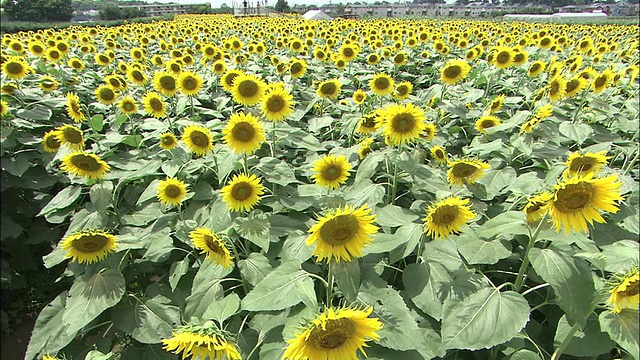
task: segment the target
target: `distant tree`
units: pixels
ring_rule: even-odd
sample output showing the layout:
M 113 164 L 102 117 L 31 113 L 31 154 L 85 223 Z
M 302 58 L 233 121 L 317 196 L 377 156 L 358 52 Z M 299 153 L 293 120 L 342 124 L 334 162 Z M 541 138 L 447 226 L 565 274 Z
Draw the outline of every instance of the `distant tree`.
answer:
M 286 0 L 277 0 L 277 2 L 275 6 L 275 10 L 278 12 L 286 12 L 290 11 L 290 8 Z
M 344 6 L 341 2 L 340 4 L 337 4 L 336 11 L 337 15 L 343 15 L 345 12 L 345 4 Z
M 119 7 L 115 4 L 111 3 L 112 4 L 106 4 L 100 7 L 99 14 L 101 20 L 117 20 L 122 18 L 122 12 Z
M 120 19 L 129 19 L 134 18 L 145 17 L 147 13 L 143 10 L 135 8 L 129 7 L 120 10 Z
M 58 22 L 70 20 L 73 16 L 73 8 L 71 0 L 5 0 L 2 4 L 5 15 L 11 19 L 21 21 L 32 21 L 37 18 L 40 21 L 54 21 Z
M 201 4 L 197 5 L 187 6 L 187 13 L 196 14 L 206 14 L 213 13 L 211 6 L 208 4 Z

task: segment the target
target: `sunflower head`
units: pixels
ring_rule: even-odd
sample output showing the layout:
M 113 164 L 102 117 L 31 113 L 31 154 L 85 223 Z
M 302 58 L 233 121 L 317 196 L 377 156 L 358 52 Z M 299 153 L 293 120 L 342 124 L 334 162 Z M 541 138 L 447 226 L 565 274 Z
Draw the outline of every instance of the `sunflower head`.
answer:
M 370 134 L 374 132 L 378 129 L 378 111 L 374 111 L 363 116 L 358 123 L 356 130 L 356 132 L 364 134 Z
M 478 160 L 467 160 L 463 159 L 461 160 L 451 161 L 447 164 L 449 168 L 448 173 L 448 179 L 451 184 L 463 185 L 464 183 L 471 184 L 475 183 L 478 179 L 484 175 L 484 170 L 489 169 L 490 165 Z
M 208 259 L 212 260 L 217 264 L 221 265 L 225 268 L 229 268 L 232 264 L 232 257 L 224 241 L 216 234 L 208 228 L 196 228 L 195 230 L 190 232 L 189 236 L 197 249 L 201 250 L 201 254 L 205 254 Z
M 351 166 L 346 157 L 342 155 L 338 156 L 332 154 L 330 155 L 326 155 L 316 160 L 311 170 L 315 173 L 312 177 L 317 185 L 331 189 L 337 188 L 341 185 L 346 182 L 349 176 L 349 172 Z
M 232 115 L 229 122 L 223 130 L 224 140 L 227 145 L 232 148 L 235 153 L 251 154 L 258 149 L 259 149 L 264 141 L 264 131 L 261 123 L 257 117 L 249 113 L 238 112 Z
M 190 71 L 183 71 L 180 75 L 177 81 L 178 83 L 178 87 L 182 93 L 188 96 L 193 96 L 197 94 L 201 89 L 203 83 L 203 79 L 197 74 Z
M 214 146 L 211 131 L 207 128 L 201 126 L 195 125 L 190 125 L 184 128 L 184 132 L 182 136 L 182 141 L 186 144 L 188 149 L 192 152 L 199 156 L 203 156 L 207 154 L 212 151 Z
M 80 100 L 78 96 L 75 93 L 71 92 L 66 94 L 67 102 L 66 106 L 68 115 L 77 123 L 82 121 L 86 119 L 86 117 L 82 111 Z
M 72 125 L 66 124 L 56 128 L 56 138 L 60 144 L 67 146 L 71 149 L 78 150 L 82 150 L 84 147 L 84 142 L 83 133 L 81 129 Z
M 178 141 L 176 137 L 173 133 L 164 133 L 160 135 L 160 145 L 163 149 L 168 150 L 170 150 L 174 148 L 178 145 Z
M 176 77 L 172 72 L 164 71 L 160 71 L 155 74 L 153 78 L 153 85 L 155 90 L 166 96 L 170 97 L 175 95 L 179 88 L 178 83 Z
M 321 82 L 318 86 L 317 91 L 317 95 L 322 98 L 327 98 L 332 99 L 336 98 L 341 89 L 341 84 L 338 79 L 331 79 Z
M 150 90 L 143 98 L 142 101 L 146 113 L 156 118 L 161 118 L 167 115 L 166 109 L 166 105 L 159 94 Z
M 610 295 L 607 301 L 607 305 L 613 305 L 612 313 L 620 313 L 624 309 L 638 310 L 640 303 L 639 289 L 640 281 L 640 277 L 638 267 L 634 266 L 632 269 L 622 274 L 617 274 L 611 277 L 608 282 L 607 285 Z
M 263 116 L 269 120 L 276 121 L 282 121 L 293 113 L 293 96 L 283 87 L 269 87 L 261 100 L 261 109 Z
M 246 106 L 251 106 L 258 103 L 263 95 L 266 88 L 266 85 L 263 80 L 252 74 L 243 74 L 237 76 L 233 81 L 233 85 L 231 90 L 234 101 Z
M 366 92 L 364 92 L 364 91 L 360 89 L 355 91 L 352 97 L 353 101 L 357 104 L 361 104 L 366 100 L 367 96 Z
M 449 60 L 441 70 L 441 80 L 447 84 L 455 84 L 464 79 L 468 74 L 471 69 L 470 65 L 466 61 L 462 60 Z
M 610 158 L 606 156 L 606 151 L 599 151 L 601 152 L 593 153 L 589 152 L 584 154 L 577 152 L 571 153 L 566 162 L 567 169 L 564 174 L 569 177 L 580 174 L 597 173 L 602 166 L 606 165 L 608 159 Z
M 168 178 L 165 180 L 160 180 L 157 189 L 157 197 L 160 202 L 168 206 L 170 205 L 179 206 L 184 199 L 187 193 L 187 187 L 183 181 L 173 178 Z
M 546 206 L 552 197 L 551 193 L 545 191 L 541 193 L 530 198 L 529 199 L 523 210 L 526 216 L 527 222 L 531 223 L 535 223 L 541 220 L 542 216 L 548 211 Z
M 458 197 L 449 197 L 429 206 L 426 217 L 422 219 L 424 221 L 425 233 L 437 239 L 441 237 L 445 238 L 454 233 L 459 233 L 464 225 L 475 217 L 475 213 L 472 210 L 469 204 L 469 199 L 462 199 Z
M 383 133 L 386 138 L 388 143 L 394 145 L 400 145 L 417 140 L 426 127 L 424 111 L 416 107 L 412 104 L 400 105 L 402 104 L 393 104 L 380 111 L 380 117 L 382 120 Z
M 406 99 L 410 96 L 411 92 L 413 89 L 413 84 L 407 81 L 405 81 L 400 83 L 396 84 L 395 89 L 393 93 L 393 98 L 398 100 L 402 100 Z
M 79 151 L 65 156 L 62 160 L 61 169 L 69 173 L 87 178 L 100 179 L 110 170 L 110 166 L 98 156 L 94 154 Z
M 448 160 L 448 156 L 446 152 L 442 147 L 438 146 L 433 146 L 430 150 L 430 152 L 433 158 L 438 162 L 442 164 L 446 164 Z
M 369 86 L 372 92 L 376 94 L 381 96 L 389 94 L 393 91 L 394 84 L 394 80 L 388 75 L 383 73 L 379 73 L 374 75 L 373 79 L 369 82 Z
M 289 71 L 292 78 L 299 78 L 303 76 L 306 72 L 307 70 L 307 64 L 305 60 L 295 58 L 290 61 L 289 67 Z
M 501 124 L 501 122 L 496 116 L 488 115 L 482 117 L 476 121 L 475 126 L 475 127 L 479 132 L 484 134 L 488 133 L 488 129 L 495 127 Z
M 182 359 L 190 358 L 213 359 L 241 360 L 242 358 L 236 346 L 231 340 L 230 334 L 224 330 L 218 329 L 213 321 L 207 321 L 203 326 L 198 325 L 188 324 L 180 327 L 176 330 L 172 332 L 172 338 L 162 339 L 163 347 L 166 351 L 173 352 L 176 354 L 182 353 Z
M 264 187 L 261 182 L 261 180 L 254 174 L 249 175 L 244 174 L 240 174 L 234 176 L 228 184 L 222 188 L 221 193 L 223 202 L 225 202 L 231 211 L 250 211 L 260 200 L 261 196 L 264 192 Z
M 44 134 L 42 142 L 43 148 L 46 152 L 53 153 L 57 152 L 58 150 L 62 144 L 58 139 L 58 130 L 52 130 Z
M 115 252 L 117 244 L 117 237 L 102 230 L 90 229 L 76 232 L 71 235 L 64 238 L 61 244 L 62 249 L 66 251 L 65 257 L 82 264 L 83 263 L 91 264 L 102 260 L 111 252 Z

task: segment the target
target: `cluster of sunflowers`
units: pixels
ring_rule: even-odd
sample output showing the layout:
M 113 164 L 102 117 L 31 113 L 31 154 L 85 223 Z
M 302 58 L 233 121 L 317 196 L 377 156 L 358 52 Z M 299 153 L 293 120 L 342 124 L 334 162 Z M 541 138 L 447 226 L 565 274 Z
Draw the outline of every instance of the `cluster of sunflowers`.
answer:
M 542 229 L 551 226 L 559 231 L 588 233 L 594 222 L 607 223 L 606 213 L 616 213 L 630 190 L 621 179 L 637 173 L 638 152 L 608 169 L 607 150 L 583 152 L 574 132 L 560 131 L 574 141 L 576 152 L 560 153 L 546 160 L 524 162 L 516 158 L 530 156 L 561 121 L 578 127 L 589 108 L 613 99 L 638 99 L 638 39 L 633 26 L 548 24 L 453 20 L 304 21 L 298 18 L 235 18 L 228 16 L 179 16 L 173 21 L 105 27 L 80 27 L 5 35 L 2 40 L 2 98 L 0 105 L 3 129 L 11 129 L 13 119 L 31 120 L 29 109 L 50 98 L 54 103 L 37 142 L 52 176 L 86 186 L 116 181 L 124 169 L 117 160 L 124 154 L 170 162 L 187 156 L 176 171 L 155 172 L 144 179 L 165 211 L 179 214 L 181 224 L 195 224 L 188 233 L 192 247 L 219 266 L 229 269 L 252 252 L 262 251 L 229 230 L 183 218 L 197 181 L 221 184 L 216 194 L 234 216 L 250 218 L 256 210 L 286 215 L 295 211 L 319 213 L 306 241 L 317 261 L 328 263 L 325 309 L 300 328 L 281 356 L 292 359 L 355 359 L 369 341 L 379 341 L 383 323 L 372 315 L 373 304 L 333 307 L 340 298 L 334 291 L 333 265 L 357 260 L 382 228 L 376 225 L 376 205 L 381 202 L 421 212 L 424 235 L 417 247 L 416 262 L 426 241 L 454 237 L 481 220 L 487 205 L 476 190 L 489 170 L 510 165 L 522 176 L 538 165 L 548 170 L 563 155 L 562 174 L 546 180 L 547 188 L 528 189 L 522 196 L 496 199 L 522 209 L 527 222 L 535 232 L 526 255 Z M 161 340 L 167 350 L 201 359 L 242 359 L 232 336 L 211 320 L 203 325 L 188 324 Z M 95 265 L 119 250 L 117 228 L 82 228 L 67 234 L 58 245 L 67 257 L 80 264 Z M 329 199 L 316 207 L 264 205 L 261 201 L 290 195 L 295 189 L 276 180 L 282 173 L 263 173 L 259 165 L 273 160 L 292 172 L 289 183 L 320 187 L 315 196 Z M 622 308 L 638 309 L 638 272 L 636 268 L 610 282 L 608 302 L 618 314 Z M 364 165 L 367 180 L 385 191 L 381 198 L 367 197 L 370 203 L 347 203 L 344 189 L 354 185 Z M 496 162 L 483 150 L 504 142 L 520 143 L 521 153 Z M 614 114 L 591 113 L 591 121 L 607 131 L 620 128 Z M 435 183 L 445 195 L 418 187 L 441 176 Z M 221 161 L 232 161 L 225 174 Z M 129 214 L 113 210 L 118 219 Z M 186 172 L 191 163 L 199 169 Z

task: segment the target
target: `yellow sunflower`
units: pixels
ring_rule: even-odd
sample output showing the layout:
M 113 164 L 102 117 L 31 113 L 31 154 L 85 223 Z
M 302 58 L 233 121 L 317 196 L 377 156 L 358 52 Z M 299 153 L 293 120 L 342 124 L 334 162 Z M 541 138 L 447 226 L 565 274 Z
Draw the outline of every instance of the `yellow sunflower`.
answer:
M 337 79 L 331 79 L 321 82 L 318 86 L 317 91 L 317 95 L 322 98 L 327 98 L 332 99 L 336 98 L 341 89 L 341 82 Z
M 565 88 L 566 90 L 566 80 L 563 76 L 559 75 L 552 79 L 548 86 L 549 91 L 548 94 L 550 101 L 553 102 L 563 100 L 566 94 Z
M 359 47 L 352 44 L 345 44 L 340 47 L 339 52 L 339 56 L 340 54 L 341 58 L 347 61 L 351 61 L 355 59 L 357 56 L 359 52 Z
M 269 120 L 274 121 L 282 121 L 293 113 L 293 97 L 286 89 L 277 87 L 270 87 L 262 98 L 261 101 L 261 107 L 262 115 Z
M 2 73 L 12 79 L 20 79 L 24 77 L 33 71 L 31 67 L 19 56 L 13 56 L 8 59 L 2 63 Z
M 70 92 L 66 94 L 67 102 L 66 106 L 68 115 L 77 123 L 81 122 L 87 118 L 82 111 L 79 97 L 73 92 Z
M 362 117 L 358 123 L 356 130 L 357 133 L 366 134 L 370 134 L 376 131 L 378 128 L 377 120 L 378 116 L 377 112 L 371 112 Z
M 528 76 L 532 78 L 536 77 L 542 73 L 545 69 L 546 67 L 546 63 L 542 61 L 534 61 L 529 67 L 528 72 Z
M 160 135 L 160 147 L 166 150 L 170 150 L 174 148 L 178 145 L 178 141 L 176 137 L 173 133 L 164 133 Z
M 504 103 L 505 95 L 503 94 L 491 101 L 489 108 L 489 113 L 492 114 L 497 112 L 500 111 Z
M 115 103 L 117 99 L 117 95 L 111 87 L 107 85 L 101 85 L 95 90 L 95 94 L 98 101 L 103 104 L 108 105 Z
M 299 78 L 303 76 L 306 72 L 307 70 L 307 63 L 303 59 L 299 59 L 295 58 L 290 61 L 289 67 L 290 75 L 293 78 Z
M 91 229 L 77 232 L 64 238 L 61 244 L 62 249 L 66 251 L 65 258 L 69 258 L 81 264 L 85 263 L 90 264 L 98 262 L 102 260 L 111 252 L 115 252 L 117 244 L 117 237 L 102 230 Z
M 438 146 L 433 146 L 430 150 L 430 152 L 433 158 L 438 162 L 442 164 L 446 164 L 448 160 L 448 156 L 446 152 L 442 147 Z
M 133 68 L 128 69 L 126 74 L 128 79 L 133 83 L 137 85 L 145 85 L 148 81 L 149 80 L 147 76 L 142 70 L 135 68 L 131 67 Z
M 211 131 L 207 128 L 201 126 L 195 125 L 190 125 L 184 128 L 184 132 L 182 136 L 182 140 L 186 145 L 189 150 L 197 155 L 202 156 L 207 154 L 212 151 L 214 147 L 213 142 Z
M 493 63 L 496 67 L 501 69 L 509 67 L 513 65 L 514 53 L 510 48 L 506 47 L 499 47 L 496 51 L 494 58 L 494 62 Z
M 598 94 L 604 91 L 608 87 L 612 80 L 614 76 L 613 72 L 609 69 L 607 69 L 596 76 L 593 80 L 592 85 L 592 89 L 594 94 Z
M 469 160 L 461 159 L 463 160 L 450 161 L 448 164 L 449 169 L 447 174 L 450 185 L 451 184 L 463 185 L 464 183 L 471 184 L 475 183 L 478 179 L 484 175 L 484 170 L 489 169 L 490 165 L 478 160 Z
M 61 145 L 61 143 L 58 139 L 58 130 L 51 130 L 44 134 L 42 142 L 43 148 L 46 152 L 53 153 L 57 152 L 59 149 Z
M 336 262 L 345 261 L 350 261 L 355 258 L 363 256 L 362 252 L 362 248 L 373 241 L 371 236 L 377 232 L 378 228 L 374 223 L 377 217 L 371 213 L 371 209 L 364 205 L 359 208 L 351 207 L 345 204 L 344 208 L 340 208 L 334 209 L 318 220 L 309 230 L 310 236 L 306 241 L 306 245 L 310 246 L 316 243 L 316 247 L 313 254 L 317 256 L 317 261 L 321 261 L 326 258 L 328 262 L 334 259 Z
M 173 73 L 166 71 L 162 71 L 160 72 L 156 72 L 153 78 L 153 85 L 155 90 L 164 95 L 169 97 L 174 96 L 179 89 L 178 84 L 176 77 Z
M 39 85 L 40 89 L 41 89 L 46 92 L 50 92 L 54 90 L 58 87 L 59 84 L 53 77 L 49 76 L 45 76 L 41 78 Z
M 203 83 L 203 79 L 197 74 L 190 71 L 183 71 L 179 76 L 178 81 L 178 86 L 181 92 L 185 95 L 189 96 L 193 96 L 197 94 L 201 89 Z
M 359 359 L 358 350 L 366 357 L 363 347 L 371 340 L 378 341 L 380 336 L 376 333 L 384 326 L 378 318 L 368 318 L 374 309 L 370 307 L 361 310 L 350 308 L 340 308 L 336 309 L 329 307 L 322 314 L 318 315 L 303 328 L 301 333 L 296 333 L 294 338 L 287 341 L 289 345 L 284 352 L 283 359 L 299 360 L 316 359 L 347 360 Z
M 599 212 L 600 210 L 615 213 L 619 210 L 616 202 L 623 199 L 618 191 L 622 184 L 616 175 L 610 175 L 599 178 L 594 178 L 594 173 L 589 173 L 585 175 L 578 175 L 572 178 L 564 180 L 554 186 L 555 191 L 547 206 L 554 225 L 559 233 L 562 227 L 567 235 L 572 229 L 581 232 L 588 232 L 587 222 L 593 226 L 593 221 L 601 223 L 606 222 Z
M 586 88 L 588 84 L 587 80 L 579 76 L 576 76 L 566 82 L 565 87 L 565 97 L 570 98 L 580 93 L 584 89 Z
M 177 206 L 181 204 L 187 193 L 187 187 L 183 181 L 173 178 L 168 178 L 165 180 L 160 180 L 157 189 L 157 197 L 160 202 L 168 206 L 171 205 Z
M 608 159 L 610 158 L 606 156 L 606 151 L 599 151 L 601 152 L 594 153 L 588 152 L 584 154 L 577 152 L 571 153 L 566 162 L 567 169 L 565 171 L 565 175 L 571 177 L 577 175 L 584 175 L 590 173 L 597 173 L 602 166 L 606 165 Z
M 143 106 L 146 113 L 156 118 L 161 118 L 167 115 L 166 109 L 166 105 L 159 94 L 151 91 L 146 93 L 142 100 Z
M 364 159 L 371 151 L 371 145 L 373 144 L 374 140 L 373 138 L 366 138 L 361 141 L 360 141 L 359 145 L 358 152 L 360 159 Z
M 612 313 L 620 313 L 624 309 L 638 310 L 640 303 L 639 289 L 640 277 L 639 272 L 637 267 L 635 267 L 623 275 L 613 276 L 609 283 L 610 291 L 610 296 L 607 301 L 607 305 L 613 305 Z
M 263 95 L 266 88 L 266 85 L 263 80 L 252 74 L 243 74 L 236 77 L 233 81 L 233 85 L 231 91 L 234 101 L 246 106 L 251 106 L 258 103 Z
M 220 75 L 220 74 L 224 74 L 227 68 L 226 69 L 226 64 L 224 60 L 220 59 L 221 60 L 216 60 L 212 65 L 212 69 L 214 73 Z
M 406 99 L 410 96 L 411 92 L 413 89 L 413 84 L 407 81 L 405 81 L 397 84 L 396 85 L 394 91 L 392 95 L 394 99 L 398 100 L 402 100 Z
M 527 203 L 523 209 L 523 211 L 526 215 L 526 220 L 530 223 L 534 223 L 540 221 L 544 215 L 548 211 L 546 206 L 552 198 L 552 194 L 546 191 L 541 193 L 530 198 Z
M 455 84 L 463 80 L 467 76 L 471 69 L 471 67 L 466 61 L 462 60 L 449 60 L 441 70 L 441 81 L 451 85 Z
M 197 228 L 190 232 L 189 236 L 197 249 L 201 250 L 201 254 L 206 254 L 206 258 L 207 258 L 213 261 L 217 264 L 221 265 L 225 268 L 229 268 L 232 264 L 232 257 L 224 242 L 221 238 L 208 228 Z
M 355 91 L 352 97 L 353 100 L 355 104 L 361 104 L 366 100 L 367 96 L 366 92 L 360 89 L 359 89 Z
M 330 155 L 326 155 L 315 161 L 311 171 L 316 172 L 312 177 L 317 185 L 331 189 L 337 188 L 347 181 L 351 167 L 351 166 L 346 157 L 342 155 L 338 156 L 332 154 Z
M 110 166 L 98 156 L 94 154 L 81 151 L 78 151 L 65 156 L 62 160 L 61 169 L 69 173 L 87 178 L 100 179 L 110 170 Z
M 400 105 L 402 104 L 393 104 L 382 110 L 380 116 L 382 120 L 381 125 L 383 128 L 383 134 L 389 144 L 396 145 L 400 145 L 417 140 L 426 127 L 425 118 L 425 113 L 421 109 L 416 107 L 412 104 Z
M 429 206 L 426 217 L 422 219 L 424 221 L 425 233 L 437 239 L 440 237 L 445 238 L 454 233 L 459 233 L 464 225 L 476 216 L 469 204 L 469 199 L 462 199 L 458 197 L 449 197 Z
M 393 93 L 392 92 L 395 84 L 393 79 L 388 75 L 383 73 L 375 74 L 372 80 L 370 80 L 369 85 L 371 91 L 378 95 L 382 96 Z
M 255 151 L 260 148 L 265 139 L 263 127 L 259 119 L 250 113 L 247 114 L 239 112 L 232 115 L 228 123 L 222 131 L 224 140 L 229 147 L 233 149 L 234 153 L 251 154 Z
M 233 344 L 223 332 L 215 328 L 211 320 L 202 326 L 192 325 L 185 325 L 172 332 L 172 337 L 167 339 L 162 339 L 163 347 L 165 350 L 178 354 L 182 352 L 181 358 L 184 359 L 191 357 L 194 359 L 225 360 L 241 360 L 242 358 L 235 344 Z
M 131 114 L 136 113 L 138 109 L 138 105 L 132 97 L 128 96 L 126 96 L 120 100 L 118 105 L 122 112 L 122 113 L 127 114 Z
M 68 147 L 73 150 L 82 150 L 84 147 L 84 143 L 83 132 L 77 127 L 69 124 L 65 124 L 56 128 L 56 138 L 59 143 Z
M 481 133 L 486 134 L 488 133 L 487 130 L 488 129 L 495 127 L 501 124 L 501 121 L 495 116 L 491 115 L 487 115 L 482 117 L 477 120 L 475 124 L 475 128 Z
M 244 75 L 244 72 L 240 70 L 227 70 L 224 74 L 220 79 L 220 82 L 226 92 L 231 92 L 233 88 L 233 84 L 236 78 L 242 75 Z
M 225 202 L 231 211 L 250 211 L 260 200 L 261 196 L 264 192 L 264 187 L 261 182 L 261 179 L 254 174 L 248 176 L 245 174 L 240 174 L 234 176 L 228 184 L 222 188 L 221 193 L 223 202 Z

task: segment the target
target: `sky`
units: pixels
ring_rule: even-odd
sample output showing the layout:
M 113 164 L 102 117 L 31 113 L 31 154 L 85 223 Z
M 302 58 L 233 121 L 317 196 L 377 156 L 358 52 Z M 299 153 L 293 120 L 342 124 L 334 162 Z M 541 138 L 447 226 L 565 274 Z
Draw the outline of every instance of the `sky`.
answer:
M 147 0 L 147 2 L 170 3 L 170 2 L 182 4 L 205 4 L 203 3 L 211 4 L 215 8 L 219 8 L 222 3 L 226 3 L 230 7 L 232 4 L 232 0 L 164 0 Z M 314 5 L 320 6 L 318 5 L 328 4 L 330 0 L 286 0 L 289 5 L 299 4 Z M 332 0 L 333 4 L 341 3 L 345 4 L 348 2 L 352 2 L 359 1 L 365 3 L 373 3 L 378 0 Z M 267 5 L 274 5 L 277 0 L 267 0 Z M 386 0 L 392 3 L 398 0 Z M 243 0 L 233 0 L 239 3 Z

